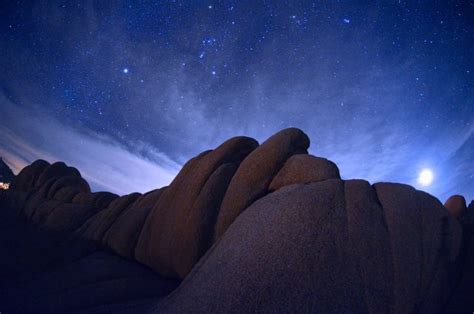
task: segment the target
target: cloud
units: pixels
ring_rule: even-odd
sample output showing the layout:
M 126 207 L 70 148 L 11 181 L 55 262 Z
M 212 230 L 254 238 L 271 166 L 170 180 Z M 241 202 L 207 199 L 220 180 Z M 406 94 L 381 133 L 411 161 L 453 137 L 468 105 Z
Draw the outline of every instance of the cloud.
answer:
M 0 129 L 0 154 L 13 169 L 16 173 L 29 163 L 39 158 L 52 162 L 61 160 L 72 166 L 77 167 L 95 190 L 104 190 L 122 194 L 138 191 L 145 192 L 169 184 L 179 170 L 181 166 L 169 158 L 164 154 L 143 143 L 136 144 L 144 154 L 133 153 L 109 137 L 101 135 L 74 129 L 65 125 L 48 115 L 43 114 L 38 110 L 29 109 L 28 112 L 9 101 L 5 96 L 1 94 L 0 101 L 0 114 L 4 120 Z
M 9 95 L 18 95 L 18 100 L 1 99 L 0 113 L 5 120 L 0 130 L 0 152 L 17 170 L 39 156 L 49 160 L 64 160 L 80 169 L 93 185 L 103 189 L 125 192 L 150 189 L 169 182 L 183 162 L 202 151 L 216 146 L 232 136 L 247 135 L 261 142 L 282 128 L 293 126 L 303 129 L 312 140 L 310 153 L 328 158 L 337 163 L 344 179 L 363 178 L 371 182 L 392 181 L 417 185 L 417 175 L 423 167 L 433 168 L 436 177 L 432 186 L 422 188 L 439 197 L 445 197 L 446 193 L 467 191 L 463 177 L 472 177 L 472 155 L 457 153 L 471 135 L 473 130 L 465 130 L 461 122 L 472 115 L 469 97 L 459 97 L 457 77 L 433 74 L 432 78 L 422 76 L 424 65 L 409 51 L 379 56 L 379 43 L 367 40 L 367 33 L 354 30 L 345 38 L 336 27 L 325 27 L 316 38 L 301 37 L 298 27 L 288 28 L 288 34 L 298 45 L 286 45 L 269 34 L 267 39 L 257 44 L 250 57 L 241 50 L 243 44 L 253 46 L 248 32 L 258 30 L 258 23 L 249 23 L 232 36 L 208 28 L 192 22 L 169 28 L 169 36 L 151 36 L 143 29 L 162 28 L 154 15 L 147 27 L 131 27 L 121 15 L 121 6 L 107 3 L 107 15 L 113 20 L 105 26 L 100 23 L 103 17 L 90 1 L 83 10 L 79 13 L 46 4 L 36 5 L 33 16 L 51 16 L 38 22 L 48 32 L 51 46 L 60 49 L 61 63 L 67 64 L 68 74 L 53 72 L 40 81 L 32 73 L 40 72 L 45 64 L 52 70 L 64 65 L 55 63 L 56 58 L 36 56 L 27 49 L 13 49 L 9 60 L 13 65 L 21 54 L 22 66 L 9 67 L 2 82 Z M 273 18 L 276 28 L 288 25 L 287 15 Z M 71 112 L 79 113 L 84 108 L 84 125 L 71 119 Z M 41 114 L 44 110 L 55 111 L 69 122 L 56 121 L 51 115 Z M 75 102 L 57 95 L 65 90 L 74 94 Z M 217 45 L 208 46 L 201 43 L 212 34 Z M 375 22 L 365 28 L 377 36 L 378 28 Z M 452 113 L 452 104 L 458 103 L 458 108 Z M 48 104 L 43 111 L 37 103 Z M 126 66 L 130 70 L 126 76 L 122 71 Z M 170 19 L 170 23 L 182 23 L 177 19 Z M 47 103 L 48 97 L 59 102 Z M 65 43 L 57 46 L 58 37 Z M 66 84 L 55 84 L 59 79 Z M 25 109 L 16 108 L 20 103 Z

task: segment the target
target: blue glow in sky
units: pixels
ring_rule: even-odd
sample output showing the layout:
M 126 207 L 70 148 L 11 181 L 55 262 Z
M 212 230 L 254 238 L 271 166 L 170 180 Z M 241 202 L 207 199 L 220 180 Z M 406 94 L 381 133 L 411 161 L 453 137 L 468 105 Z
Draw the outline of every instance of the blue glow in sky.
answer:
M 444 201 L 451 194 L 460 193 L 472 200 L 474 181 L 474 8 L 468 2 L 442 1 L 428 5 L 401 1 L 364 4 L 353 2 L 222 1 L 218 2 L 166 1 L 144 4 L 133 1 L 70 2 L 38 1 L 34 3 L 10 2 L 2 5 L 1 48 L 0 155 L 16 169 L 36 158 L 61 159 L 86 171 L 95 188 L 121 192 L 142 191 L 168 183 L 183 163 L 197 153 L 216 146 L 231 136 L 248 135 L 261 141 L 282 128 L 293 126 L 303 129 L 312 139 L 310 153 L 336 161 L 344 178 L 362 178 L 372 181 L 393 181 L 407 183 L 434 194 Z M 431 169 L 435 177 L 430 185 L 420 186 L 418 179 L 422 169 Z

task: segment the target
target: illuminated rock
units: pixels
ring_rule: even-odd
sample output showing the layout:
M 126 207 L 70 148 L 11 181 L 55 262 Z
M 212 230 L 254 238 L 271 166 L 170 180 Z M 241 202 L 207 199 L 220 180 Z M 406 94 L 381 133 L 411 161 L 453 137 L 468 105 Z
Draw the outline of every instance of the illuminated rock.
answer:
M 284 164 L 288 158 L 295 154 L 306 153 L 310 143 L 308 136 L 300 130 L 295 128 L 288 128 L 277 133 L 268 139 L 251 153 L 243 160 L 231 181 L 222 203 L 215 229 L 215 239 L 219 238 L 225 231 L 239 214 L 245 210 L 254 201 L 268 193 L 268 189 L 272 180 Z
M 235 137 L 225 142 L 214 150 L 205 152 L 194 158 L 187 163 L 159 199 L 148 216 L 136 247 L 135 256 L 138 260 L 151 267 L 162 275 L 170 277 L 179 277 L 176 260 L 173 256 L 176 250 L 180 250 L 183 243 L 187 241 L 184 237 L 185 229 L 191 224 L 194 230 L 200 229 L 199 224 L 206 224 L 205 219 L 201 216 L 214 209 L 215 204 L 208 208 L 194 208 L 194 204 L 199 197 L 201 190 L 213 173 L 222 165 L 226 163 L 239 163 L 252 151 L 259 145 L 256 141 L 247 137 Z M 194 210 L 199 210 L 199 215 L 190 222 L 188 217 L 192 216 Z M 193 234 L 185 233 L 193 238 Z
M 456 262 L 460 253 L 461 233 L 460 226 L 433 197 L 405 186 L 382 184 L 373 189 L 367 182 L 357 181 L 326 180 L 321 182 L 287 186 L 256 201 L 239 216 L 210 251 L 196 266 L 178 290 L 158 306 L 165 313 L 205 312 L 210 309 L 226 312 L 238 311 L 248 313 L 261 311 L 274 312 L 356 313 L 435 313 L 441 311 L 455 285 L 454 279 L 460 274 Z M 415 199 L 420 201 L 413 205 Z
M 460 195 L 449 199 L 445 207 L 435 198 L 406 185 L 387 183 L 370 184 L 362 180 L 341 180 L 337 166 L 328 160 L 306 154 L 310 139 L 299 129 L 286 129 L 271 137 L 260 146 L 255 140 L 245 137 L 232 138 L 213 150 L 203 152 L 188 162 L 169 186 L 142 194 L 134 193 L 120 197 L 109 192 L 92 192 L 78 170 L 63 163 L 36 162 L 24 168 L 12 183 L 12 189 L 0 192 L 0 242 L 2 255 L 0 303 L 4 312 L 161 312 L 165 313 L 208 312 L 435 313 L 457 313 L 474 306 L 470 290 L 474 282 L 474 203 L 467 208 Z M 181 287 L 165 298 L 182 280 Z
M 336 165 L 332 162 L 326 159 L 305 154 L 298 154 L 292 156 L 287 160 L 282 168 L 273 179 L 269 187 L 269 191 L 274 191 L 285 186 L 298 183 L 304 183 L 317 182 L 332 179 L 340 179 L 339 171 Z

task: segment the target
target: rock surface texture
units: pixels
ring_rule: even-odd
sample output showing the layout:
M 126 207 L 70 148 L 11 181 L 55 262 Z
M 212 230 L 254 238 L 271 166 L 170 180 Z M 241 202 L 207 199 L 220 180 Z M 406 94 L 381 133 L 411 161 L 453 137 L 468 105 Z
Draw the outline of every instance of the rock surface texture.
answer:
M 342 180 L 336 165 L 329 160 L 308 154 L 309 138 L 300 129 L 290 128 L 279 132 L 261 144 L 248 137 L 234 137 L 216 148 L 202 153 L 188 161 L 170 185 L 142 194 L 136 193 L 120 196 L 106 192 L 93 192 L 78 170 L 61 162 L 51 163 L 39 160 L 24 168 L 12 181 L 9 189 L 0 192 L 0 311 L 7 313 L 205 313 L 240 312 L 385 313 L 472 313 L 474 307 L 474 204 L 467 206 L 463 196 L 453 196 L 444 205 L 432 196 L 406 185 L 391 183 L 371 184 L 363 180 Z

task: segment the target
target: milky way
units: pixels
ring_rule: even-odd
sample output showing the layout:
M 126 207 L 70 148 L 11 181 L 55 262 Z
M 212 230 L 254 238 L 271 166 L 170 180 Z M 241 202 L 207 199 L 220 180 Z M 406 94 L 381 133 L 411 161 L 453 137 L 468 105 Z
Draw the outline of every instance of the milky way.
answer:
M 1 35 L 0 155 L 16 170 L 35 159 L 64 160 L 82 170 L 95 188 L 121 192 L 142 191 L 168 183 L 185 161 L 201 151 L 214 147 L 233 135 L 249 135 L 261 141 L 283 127 L 295 126 L 305 131 L 312 140 L 310 152 L 337 162 L 344 178 L 362 178 L 372 181 L 393 181 L 411 184 L 444 199 L 451 194 L 460 193 L 472 199 L 474 194 L 474 4 L 467 2 L 415 3 L 402 1 L 383 1 L 366 5 L 342 1 L 313 2 L 259 1 L 210 2 L 192 1 L 121 2 L 20 2 L 1 3 Z M 426 167 L 434 171 L 433 184 L 424 188 L 417 183 L 418 174 Z

